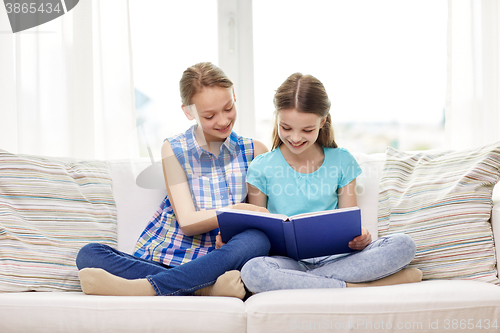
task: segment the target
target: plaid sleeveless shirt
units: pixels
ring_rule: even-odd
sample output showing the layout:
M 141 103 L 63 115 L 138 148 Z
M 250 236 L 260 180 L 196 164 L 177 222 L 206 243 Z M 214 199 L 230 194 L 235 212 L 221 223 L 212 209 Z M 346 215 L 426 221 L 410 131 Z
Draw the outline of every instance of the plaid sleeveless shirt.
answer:
M 185 172 L 196 210 L 215 209 L 229 205 L 244 202 L 247 194 L 246 185 L 246 174 L 248 165 L 254 157 L 254 148 L 252 140 L 238 136 L 233 131 L 222 145 L 218 157 L 200 147 L 196 140 L 194 131 L 196 124 L 183 133 L 168 139 L 175 155 Z M 181 230 L 170 202 L 167 195 L 143 232 L 140 236 L 135 247 L 134 256 L 155 261 L 171 266 L 178 266 L 214 250 L 218 228 L 203 234 L 191 236 L 186 236 Z

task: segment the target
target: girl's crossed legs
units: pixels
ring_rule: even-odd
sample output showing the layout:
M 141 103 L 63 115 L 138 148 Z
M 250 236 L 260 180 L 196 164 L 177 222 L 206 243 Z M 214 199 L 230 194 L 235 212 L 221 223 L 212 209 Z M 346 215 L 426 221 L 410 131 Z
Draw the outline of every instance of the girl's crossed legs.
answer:
M 364 249 L 341 257 L 326 257 L 303 261 L 299 261 L 286 257 L 260 257 L 251 259 L 241 270 L 241 277 L 248 289 L 253 292 L 261 292 L 280 289 L 338 288 L 346 287 L 346 283 L 362 283 L 377 280 L 396 273 L 409 264 L 416 254 L 416 246 L 412 238 L 404 234 L 394 234 L 374 241 Z
M 99 286 L 101 294 L 117 295 L 142 294 L 147 293 L 148 288 L 158 295 L 170 295 L 174 296 L 191 295 L 195 291 L 204 287 L 214 284 L 218 277 L 228 271 L 235 270 L 240 270 L 249 259 L 267 254 L 270 248 L 269 240 L 263 232 L 256 230 L 248 230 L 235 236 L 227 243 L 220 248 L 180 266 L 170 267 L 157 262 L 143 259 L 121 252 L 105 245 L 92 243 L 83 247 L 78 254 L 76 261 L 78 269 L 91 268 L 101 268 L 108 273 L 97 275 L 97 279 L 106 279 L 110 281 L 95 281 Z M 90 274 L 89 278 L 96 279 L 95 275 Z M 106 286 L 113 290 L 105 291 Z M 130 288 L 135 288 L 139 291 L 135 292 Z

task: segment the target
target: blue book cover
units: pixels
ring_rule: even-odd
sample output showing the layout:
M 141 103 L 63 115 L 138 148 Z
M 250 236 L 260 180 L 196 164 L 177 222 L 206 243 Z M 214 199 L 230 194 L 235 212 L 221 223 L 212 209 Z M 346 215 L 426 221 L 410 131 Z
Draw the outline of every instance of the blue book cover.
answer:
M 248 211 L 229 208 L 223 208 L 216 211 L 222 240 L 225 244 L 235 235 L 247 229 L 257 229 L 263 231 L 267 236 L 271 243 L 270 255 L 278 255 L 287 256 L 297 260 L 352 252 L 347 243 L 361 234 L 361 214 L 358 206 L 340 209 L 302 214 L 290 217 L 283 215 Z

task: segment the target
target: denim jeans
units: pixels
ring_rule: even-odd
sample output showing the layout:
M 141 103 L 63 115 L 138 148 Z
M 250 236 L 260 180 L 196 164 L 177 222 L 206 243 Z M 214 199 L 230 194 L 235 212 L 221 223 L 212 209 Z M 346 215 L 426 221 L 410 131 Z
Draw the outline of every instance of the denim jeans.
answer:
M 259 257 L 249 260 L 241 270 L 241 277 L 247 288 L 253 292 L 261 292 L 282 289 L 336 288 L 341 288 L 346 286 L 345 282 L 356 283 L 373 281 L 395 273 L 409 264 L 416 254 L 416 246 L 412 238 L 404 234 L 394 234 L 379 239 L 368 245 L 365 249 L 341 256 L 321 257 L 299 261 L 286 257 Z
M 180 266 L 170 267 L 154 261 L 143 259 L 121 252 L 103 244 L 93 243 L 85 245 L 79 252 L 76 259 L 78 270 L 89 267 L 101 268 L 114 275 L 128 279 L 135 279 L 146 278 L 151 284 L 158 295 L 163 296 L 169 295 L 174 296 L 190 295 L 197 290 L 215 283 L 216 279 L 227 271 L 232 270 L 240 270 L 245 263 L 252 258 L 267 255 L 270 248 L 270 243 L 265 234 L 257 230 L 248 230 L 235 236 L 223 246 Z

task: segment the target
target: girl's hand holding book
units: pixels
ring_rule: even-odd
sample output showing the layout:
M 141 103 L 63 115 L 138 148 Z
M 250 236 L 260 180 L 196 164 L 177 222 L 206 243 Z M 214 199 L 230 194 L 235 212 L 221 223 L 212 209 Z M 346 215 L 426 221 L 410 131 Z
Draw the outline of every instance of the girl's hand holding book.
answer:
M 267 208 L 259 206 L 253 204 L 243 203 L 240 203 L 233 205 L 230 207 L 234 209 L 247 210 L 257 212 L 262 212 L 266 213 L 270 212 L 267 209 Z
M 232 204 L 231 208 L 236 209 L 252 211 L 259 212 L 263 212 L 267 213 L 269 212 L 267 208 L 251 204 L 245 203 L 241 203 L 233 205 Z M 226 243 L 223 243 L 219 232 L 217 236 L 216 237 L 216 243 L 215 248 L 218 249 Z
M 362 250 L 371 243 L 372 240 L 371 235 L 368 230 L 362 227 L 362 233 L 360 236 L 356 237 L 351 241 L 350 241 L 348 245 L 351 249 L 356 250 Z
M 225 243 L 222 242 L 220 231 L 219 232 L 217 236 L 216 235 L 216 240 L 215 249 L 218 249 L 224 245 Z

